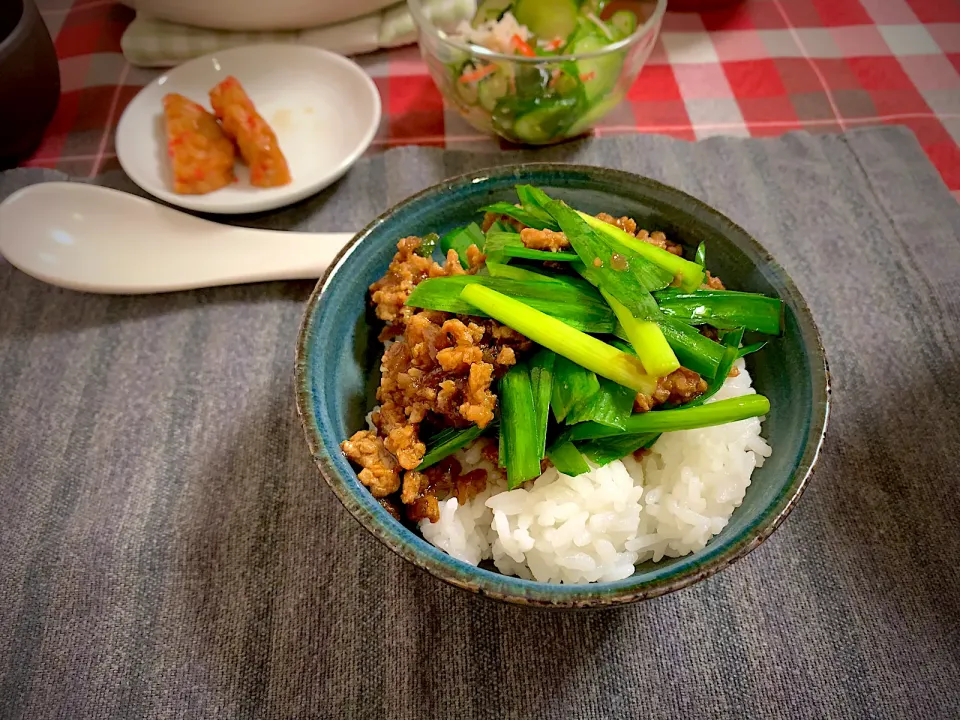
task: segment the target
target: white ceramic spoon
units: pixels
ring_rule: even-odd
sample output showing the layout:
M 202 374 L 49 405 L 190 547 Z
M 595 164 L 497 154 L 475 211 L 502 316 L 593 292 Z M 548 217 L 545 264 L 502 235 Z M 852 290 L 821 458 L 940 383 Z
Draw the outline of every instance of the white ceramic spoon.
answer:
M 48 283 L 76 290 L 115 294 L 144 294 L 272 280 L 319 278 L 353 233 L 306 233 L 239 228 L 203 220 L 124 192 L 81 183 L 50 182 L 23 187 L 0 205 L 0 254 L 22 271 Z

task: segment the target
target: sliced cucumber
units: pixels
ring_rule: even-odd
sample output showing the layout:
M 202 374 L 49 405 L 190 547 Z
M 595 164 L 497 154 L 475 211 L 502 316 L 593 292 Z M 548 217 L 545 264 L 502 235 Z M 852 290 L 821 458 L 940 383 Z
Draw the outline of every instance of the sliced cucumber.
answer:
M 632 12 L 628 10 L 617 10 L 606 22 L 614 33 L 617 40 L 621 40 L 627 38 L 637 30 L 638 22 L 636 15 Z
M 513 13 L 519 23 L 527 27 L 536 37 L 546 40 L 550 40 L 554 38 L 567 38 L 577 27 L 579 12 L 578 3 L 574 0 L 517 0 L 513 9 Z
M 581 11 L 585 13 L 588 12 L 592 12 L 599 17 L 607 4 L 607 0 L 584 0 L 581 5 Z
M 492 112 L 490 118 L 491 124 L 497 133 L 509 139 L 513 139 L 513 130 L 516 117 L 515 107 L 514 103 L 509 102 L 509 98 L 504 97 L 496 106 Z
M 600 35 L 600 30 L 594 23 L 586 18 L 581 16 L 578 21 L 578 24 L 574 32 L 569 36 L 563 49 L 564 54 L 569 54 L 578 43 L 588 37 Z
M 467 64 L 462 70 L 460 74 L 454 82 L 455 91 L 457 98 L 467 105 L 476 105 L 478 100 L 478 82 L 462 82 L 460 79 L 465 72 L 469 72 L 474 69 L 472 64 Z
M 549 85 L 551 78 L 550 65 L 545 64 L 516 64 L 515 69 L 515 80 L 516 96 L 521 100 L 531 101 L 541 97 L 549 92 Z
M 492 112 L 497 104 L 498 100 L 507 94 L 509 90 L 509 84 L 506 75 L 501 71 L 497 71 L 482 79 L 479 84 L 478 93 L 479 104 L 486 110 Z
M 473 27 L 477 27 L 485 22 L 499 20 L 506 11 L 510 9 L 513 3 L 512 0 L 482 0 L 479 5 L 472 21 Z
M 624 57 L 624 50 L 597 57 L 577 61 L 581 80 L 584 86 L 587 102 L 592 103 L 600 99 L 616 84 L 622 68 Z M 579 40 L 572 50 L 572 54 L 593 53 L 603 49 L 608 43 L 599 37 L 592 35 Z
M 582 84 L 578 76 L 578 66 L 574 63 L 564 63 L 561 67 L 561 71 L 553 81 L 552 88 L 555 92 L 563 96 L 571 96 L 580 92 Z
M 517 117 L 513 127 L 513 134 L 522 142 L 530 144 L 541 144 L 560 139 L 570 122 L 572 109 L 578 104 L 574 98 L 560 98 L 546 101 L 541 105 Z
M 623 98 L 622 94 L 616 94 L 602 99 L 598 102 L 587 109 L 567 130 L 567 136 L 572 137 L 579 135 L 587 131 L 597 122 L 621 102 Z

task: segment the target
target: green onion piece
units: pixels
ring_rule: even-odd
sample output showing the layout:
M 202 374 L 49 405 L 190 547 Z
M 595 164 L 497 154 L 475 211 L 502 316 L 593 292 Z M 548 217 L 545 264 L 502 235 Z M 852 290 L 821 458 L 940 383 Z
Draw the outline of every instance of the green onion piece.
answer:
M 704 280 L 705 274 L 704 268 L 697 264 L 637 238 L 616 227 L 585 213 L 577 211 L 581 218 L 591 227 L 605 236 L 618 241 L 630 249 L 671 274 L 675 278 L 680 278 L 680 287 L 685 290 L 691 291 L 700 287 Z
M 426 443 L 429 449 L 424 456 L 421 463 L 416 469 L 422 471 L 434 465 L 464 447 L 477 438 L 483 433 L 483 429 L 473 425 L 467 428 L 461 429 L 448 428 L 438 433 Z
M 580 216 L 578 212 L 561 202 L 551 201 L 547 208 L 559 224 L 584 266 L 595 271 L 600 285 L 628 307 L 635 316 L 642 317 L 649 315 L 651 303 L 644 297 L 649 291 L 661 289 L 667 286 L 673 278 L 671 274 L 622 243 L 593 229 Z M 639 300 L 643 309 L 639 312 L 633 307 Z M 615 262 L 614 255 L 619 255 Z M 593 281 L 588 275 L 587 280 Z
M 546 271 L 542 266 L 533 266 L 537 269 L 516 264 L 506 264 L 487 260 L 485 266 L 491 276 L 526 281 L 543 281 L 565 285 L 584 293 L 599 302 L 604 302 L 595 286 L 579 277 L 563 273 Z
M 615 238 L 597 233 L 579 216 L 583 215 L 564 203 L 552 200 L 545 192 L 533 186 L 518 186 L 518 195 L 523 190 L 529 197 L 531 201 L 554 217 L 573 246 L 584 265 L 594 269 L 596 260 L 600 260 L 600 268 L 604 270 L 601 277 L 607 281 L 607 289 L 629 308 L 636 317 L 650 316 L 652 304 L 620 277 L 625 274 L 632 275 L 642 290 L 650 291 L 666 287 L 673 279 L 671 272 L 660 267 Z M 634 312 L 633 305 L 636 300 L 640 302 L 641 312 Z M 613 254 L 619 254 L 618 263 L 613 262 Z
M 700 267 L 705 269 L 706 263 L 706 246 L 704 241 L 699 244 L 695 254 L 695 263 L 701 266 Z
M 435 233 L 430 233 L 421 238 L 421 245 L 415 251 L 415 253 L 423 257 L 430 258 L 433 254 L 439 240 L 439 236 Z
M 709 382 L 707 390 L 695 399 L 682 405 L 682 407 L 693 407 L 705 404 L 707 400 L 717 393 L 726 381 L 733 366 L 739 355 L 739 348 L 744 332 L 743 328 L 726 333 L 723 338 L 724 354 L 719 364 L 715 377 Z
M 768 342 L 758 342 L 743 347 L 738 350 L 738 357 L 742 358 L 748 355 L 756 352 L 762 349 Z
M 613 461 L 629 455 L 642 448 L 650 448 L 660 436 L 660 433 L 622 435 L 585 441 L 578 446 L 579 451 L 596 465 L 601 467 Z
M 538 446 L 539 458 L 543 458 L 545 452 L 549 410 L 553 387 L 554 368 L 557 357 L 555 353 L 541 348 L 529 361 L 529 369 L 534 399 L 535 419 L 538 435 Z
M 600 391 L 600 385 L 596 374 L 582 367 L 563 356 L 557 356 L 554 367 L 554 372 L 551 402 L 555 419 L 559 422 L 563 422 L 572 408 L 576 405 L 581 398 L 588 398 Z
M 622 429 L 632 413 L 636 393 L 630 389 L 602 377 L 599 381 L 599 391 L 587 396 L 582 396 L 569 411 L 566 416 L 565 420 L 568 425 L 584 422 L 593 422 L 612 427 Z
M 654 296 L 663 314 L 694 325 L 707 324 L 720 329 L 744 328 L 770 335 L 781 335 L 783 323 L 783 304 L 780 299 L 757 294 L 722 290 L 699 290 L 691 293 L 678 293 L 674 292 L 658 293 Z
M 479 226 L 474 222 L 468 226 L 456 229 L 444 235 L 440 240 L 440 248 L 445 257 L 450 249 L 456 250 L 461 264 L 464 269 L 468 268 L 467 257 L 467 250 L 470 245 L 475 245 L 482 250 L 485 242 L 485 237 Z
M 558 282 L 551 276 L 533 271 L 516 265 L 512 265 L 496 262 L 492 262 L 488 260 L 486 266 L 490 275 L 494 277 L 504 278 L 521 281 L 554 282 Z
M 523 185 L 516 185 L 516 189 L 518 196 L 525 205 L 529 205 L 537 208 L 542 211 L 549 213 L 548 206 L 552 199 L 541 189 L 531 185 L 525 184 Z
M 621 304 L 630 311 L 630 307 L 636 308 L 636 312 L 631 311 L 631 316 L 641 319 L 654 319 L 660 317 L 659 310 L 653 297 L 650 293 L 644 291 L 642 287 L 637 285 L 630 288 L 623 288 L 630 296 L 631 305 L 628 307 L 621 299 Z M 579 274 L 591 284 L 599 289 L 602 284 L 604 278 L 601 272 L 596 268 L 586 266 L 579 261 L 571 263 L 571 268 Z
M 516 230 L 511 226 L 510 226 L 499 220 L 496 220 L 487 231 L 488 236 L 491 233 L 501 233 L 499 232 L 512 233 Z
M 716 375 L 718 366 L 723 356 L 723 346 L 716 342 L 700 334 L 694 327 L 675 319 L 663 316 L 656 319 L 659 326 L 666 339 L 676 354 L 682 366 L 694 371 L 709 379 Z
M 547 456 L 558 471 L 563 474 L 572 477 L 589 472 L 590 468 L 578 449 L 570 442 L 566 442 L 559 444 L 554 444 L 547 452 Z
M 507 455 L 507 451 L 505 445 L 504 434 L 502 431 L 502 422 L 501 424 L 501 430 L 498 434 L 498 467 L 503 469 L 506 467 Z
M 533 391 L 529 372 L 526 364 L 518 364 L 506 373 L 500 382 L 501 430 L 506 457 L 508 488 L 512 490 L 528 480 L 539 476 L 541 455 L 538 449 L 539 437 L 536 423 Z
M 574 253 L 562 252 L 555 252 L 532 249 L 521 246 L 508 246 L 503 249 L 504 256 L 508 258 L 524 259 L 531 260 L 561 262 L 573 262 L 578 260 L 578 256 Z
M 488 261 L 502 262 L 507 258 L 516 258 L 534 260 L 566 262 L 574 261 L 579 258 L 575 253 L 565 252 L 555 252 L 531 249 L 524 246 L 519 234 L 514 232 L 491 232 L 487 233 L 484 249 Z
M 560 228 L 553 219 L 545 213 L 540 213 L 532 212 L 526 208 L 516 206 L 506 202 L 499 202 L 480 208 L 481 212 L 489 212 L 510 217 L 529 227 L 537 229 L 548 229 L 556 231 Z
M 656 379 L 645 373 L 638 359 L 520 301 L 479 284 L 471 284 L 464 287 L 460 297 L 488 315 L 541 345 L 600 375 L 639 392 L 650 394 L 656 389 Z
M 596 288 L 581 278 L 570 275 L 557 273 L 549 274 L 518 265 L 493 262 L 488 261 L 484 264 L 491 276 L 523 281 L 534 281 L 549 282 L 566 286 L 572 289 L 584 293 L 597 302 L 603 302 Z
M 656 322 L 636 318 L 613 296 L 601 289 L 601 294 L 610 306 L 647 372 L 656 377 L 663 377 L 680 368 L 680 362 Z
M 461 297 L 462 289 L 469 285 L 482 285 L 519 299 L 534 308 L 562 321 L 571 327 L 590 333 L 611 333 L 616 327 L 615 316 L 603 299 L 596 294 L 590 295 L 573 285 L 544 281 L 523 281 L 489 275 L 458 275 L 426 279 L 420 282 L 406 300 L 405 304 L 411 307 L 468 315 L 481 316 L 486 315 Z
M 684 406 L 678 409 L 656 410 L 632 415 L 622 430 L 594 423 L 582 423 L 571 427 L 564 436 L 573 441 L 579 441 L 628 434 L 658 433 L 699 428 L 720 425 L 765 415 L 769 412 L 770 406 L 769 400 L 765 396 L 753 394 L 719 401 L 694 407 Z
M 549 223 L 548 227 L 555 230 L 559 230 L 559 227 L 546 208 L 541 206 L 537 196 L 529 189 L 533 186 L 523 185 L 518 185 L 515 188 L 519 200 L 524 209 L 528 212 L 542 219 L 545 223 Z M 576 66 L 572 64 L 572 74 L 576 75 Z M 565 68 L 570 71 L 570 67 Z

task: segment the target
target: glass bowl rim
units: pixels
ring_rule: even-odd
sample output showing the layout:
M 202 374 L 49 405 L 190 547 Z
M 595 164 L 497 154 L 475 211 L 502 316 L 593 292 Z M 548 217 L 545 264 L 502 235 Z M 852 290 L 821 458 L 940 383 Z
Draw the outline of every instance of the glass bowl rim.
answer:
M 601 50 L 585 53 L 530 57 L 501 53 L 476 45 L 463 43 L 453 39 L 435 25 L 427 16 L 423 9 L 421 0 L 407 0 L 408 7 L 420 33 L 427 33 L 441 43 L 460 51 L 489 60 L 508 61 L 529 65 L 566 62 L 601 57 L 633 46 L 657 28 L 661 22 L 667 6 L 667 0 L 651 0 L 656 3 L 654 10 L 644 23 L 640 26 L 628 37 L 605 46 Z

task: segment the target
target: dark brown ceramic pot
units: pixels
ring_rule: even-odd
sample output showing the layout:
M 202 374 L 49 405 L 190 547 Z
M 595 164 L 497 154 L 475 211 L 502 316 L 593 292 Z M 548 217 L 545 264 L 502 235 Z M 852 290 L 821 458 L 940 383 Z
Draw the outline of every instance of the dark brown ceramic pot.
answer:
M 39 144 L 58 104 L 60 92 L 60 77 L 57 55 L 50 35 L 37 9 L 32 0 L 0 0 L 0 169 L 12 167 L 32 154 Z

